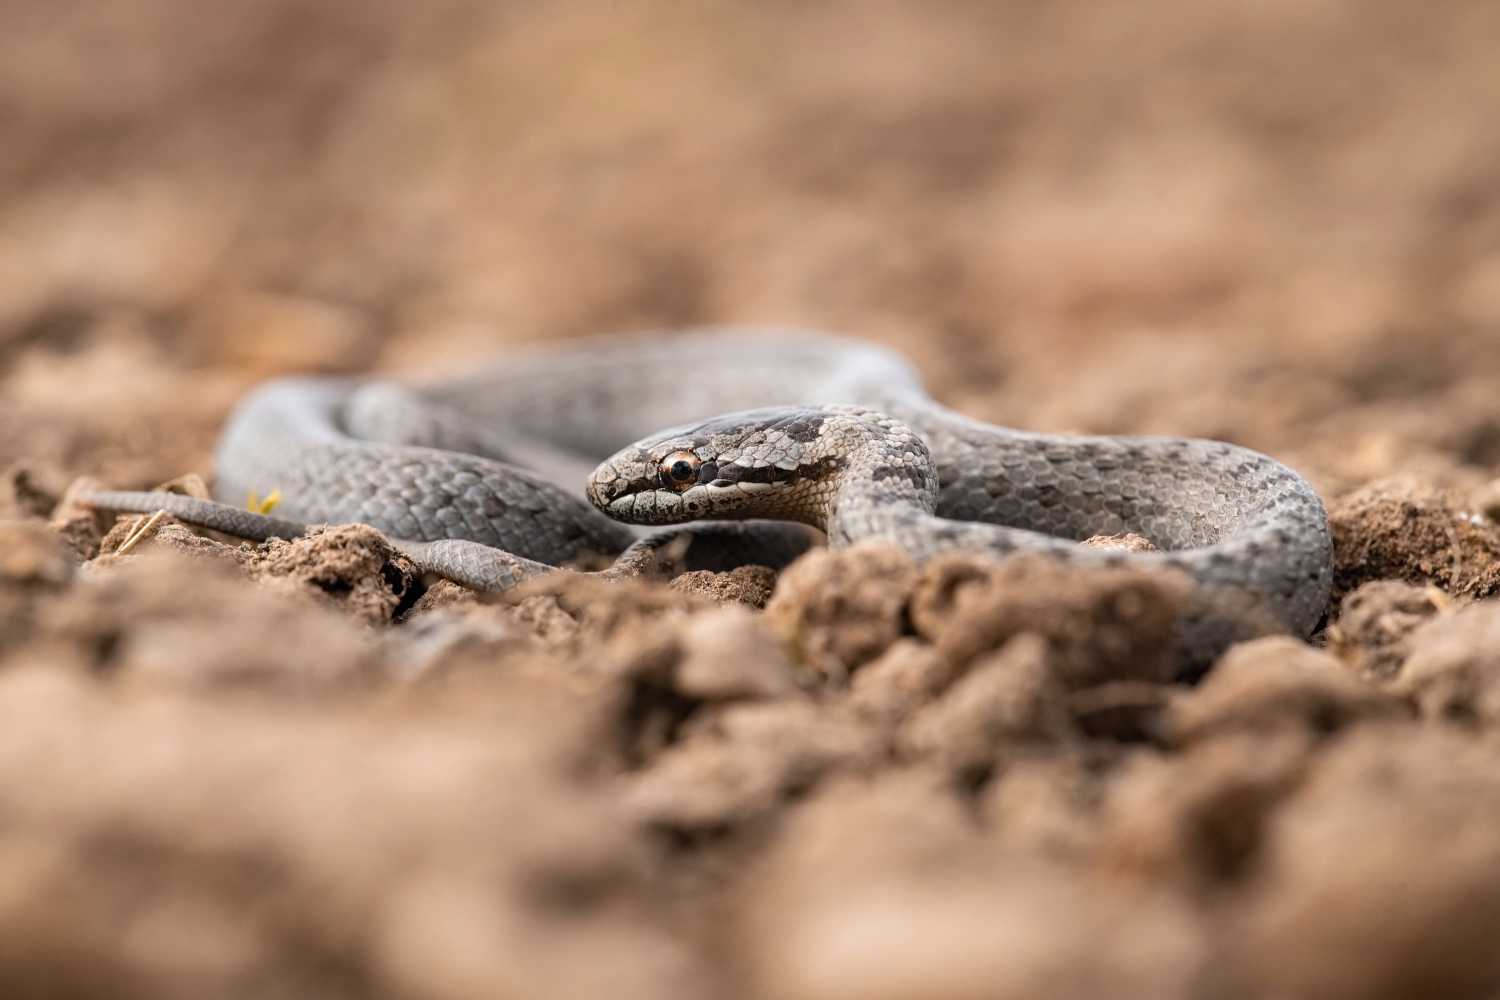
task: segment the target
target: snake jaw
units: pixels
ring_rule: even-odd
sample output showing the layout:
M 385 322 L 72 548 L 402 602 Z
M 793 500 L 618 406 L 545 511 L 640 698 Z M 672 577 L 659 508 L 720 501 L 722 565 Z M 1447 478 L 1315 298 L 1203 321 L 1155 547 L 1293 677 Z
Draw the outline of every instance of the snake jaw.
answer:
M 756 503 L 777 490 L 769 483 L 736 483 L 720 480 L 712 483 L 696 485 L 681 493 L 663 488 L 648 489 L 635 493 L 626 493 L 598 506 L 613 519 L 627 523 L 656 525 L 678 523 L 701 519 L 749 517 L 762 516 L 762 512 L 756 508 Z
M 609 516 L 626 523 L 643 524 L 669 524 L 701 519 L 736 515 L 736 511 L 752 498 L 772 490 L 771 484 L 735 483 L 722 479 L 696 484 L 682 491 L 654 485 L 644 480 L 624 480 L 618 470 L 610 470 L 614 478 L 596 476 L 589 484 L 589 494 L 594 503 Z

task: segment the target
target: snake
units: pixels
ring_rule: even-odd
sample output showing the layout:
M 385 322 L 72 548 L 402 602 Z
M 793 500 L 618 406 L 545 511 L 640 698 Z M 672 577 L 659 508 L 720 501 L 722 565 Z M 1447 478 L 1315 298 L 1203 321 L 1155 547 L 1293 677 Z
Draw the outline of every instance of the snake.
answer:
M 1332 583 L 1333 546 L 1325 507 L 1306 479 L 1273 458 L 1231 443 L 1179 437 L 1057 435 L 1016 430 L 976 420 L 936 403 L 907 359 L 882 346 L 830 334 L 756 326 L 583 339 L 474 365 L 466 372 L 425 379 L 294 377 L 273 380 L 252 391 L 230 415 L 215 451 L 214 499 L 134 491 L 94 491 L 81 498 L 98 509 L 171 513 L 185 521 L 255 541 L 297 537 L 314 525 L 360 523 L 378 528 L 427 572 L 482 590 L 505 590 L 532 576 L 606 557 L 635 572 L 678 542 L 703 554 L 678 566 L 714 569 L 751 561 L 781 569 L 824 535 L 831 549 L 871 540 L 896 545 L 919 564 L 951 552 L 1003 559 L 1030 554 L 1081 567 L 1125 567 L 1186 574 L 1199 596 L 1179 627 L 1177 647 L 1186 661 L 1209 662 L 1232 641 L 1268 633 L 1310 634 L 1321 618 Z M 1083 545 L 1092 537 L 1138 535 L 1152 552 Z M 272 515 L 244 509 L 245 497 L 275 490 L 282 499 Z

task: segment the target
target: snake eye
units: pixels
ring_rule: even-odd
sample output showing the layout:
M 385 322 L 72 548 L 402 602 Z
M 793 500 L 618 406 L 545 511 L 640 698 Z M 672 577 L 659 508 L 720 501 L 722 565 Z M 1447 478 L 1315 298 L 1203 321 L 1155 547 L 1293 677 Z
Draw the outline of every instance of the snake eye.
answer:
M 679 492 L 684 491 L 694 484 L 701 462 L 692 452 L 678 451 L 666 456 L 660 463 L 660 479 L 663 487 Z

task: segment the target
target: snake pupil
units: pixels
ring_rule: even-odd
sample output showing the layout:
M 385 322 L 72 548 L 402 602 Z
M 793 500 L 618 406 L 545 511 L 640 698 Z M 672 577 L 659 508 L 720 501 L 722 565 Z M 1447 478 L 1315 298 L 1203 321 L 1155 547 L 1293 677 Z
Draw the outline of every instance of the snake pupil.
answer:
M 701 464 L 696 455 L 687 451 L 679 451 L 666 456 L 660 463 L 660 478 L 663 487 L 678 492 L 683 492 L 694 484 Z

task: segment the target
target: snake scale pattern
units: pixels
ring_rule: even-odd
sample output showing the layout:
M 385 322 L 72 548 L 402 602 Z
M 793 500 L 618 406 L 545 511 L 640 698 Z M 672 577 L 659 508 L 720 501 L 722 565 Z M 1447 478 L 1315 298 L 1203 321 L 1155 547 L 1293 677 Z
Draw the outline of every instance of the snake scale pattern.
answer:
M 229 420 L 216 453 L 215 502 L 161 494 L 100 492 L 86 499 L 100 508 L 142 511 L 165 509 L 184 520 L 249 538 L 290 537 L 315 524 L 368 523 L 386 533 L 428 570 L 472 586 L 495 590 L 588 555 L 647 554 L 682 532 L 640 536 L 626 524 L 662 526 L 706 519 L 772 519 L 815 526 L 835 548 L 863 540 L 891 541 L 920 562 L 945 552 L 1040 553 L 1081 566 L 1131 566 L 1181 571 L 1196 581 L 1199 598 L 1179 631 L 1182 656 L 1204 663 L 1233 640 L 1272 631 L 1308 635 L 1321 616 L 1332 578 L 1332 543 L 1324 506 L 1305 479 L 1266 456 L 1227 443 L 1168 437 L 1084 437 L 1028 433 L 979 422 L 936 404 L 900 355 L 862 342 L 800 331 L 731 328 L 574 343 L 426 384 L 315 378 L 278 379 L 253 392 Z M 682 537 L 709 539 L 706 567 L 747 560 L 780 566 L 808 546 L 808 533 L 775 522 L 717 525 L 694 524 Z M 1143 553 L 1078 545 L 1084 539 L 1127 532 L 1140 535 L 1162 551 Z M 241 509 L 246 494 L 277 489 L 283 498 L 274 518 Z

